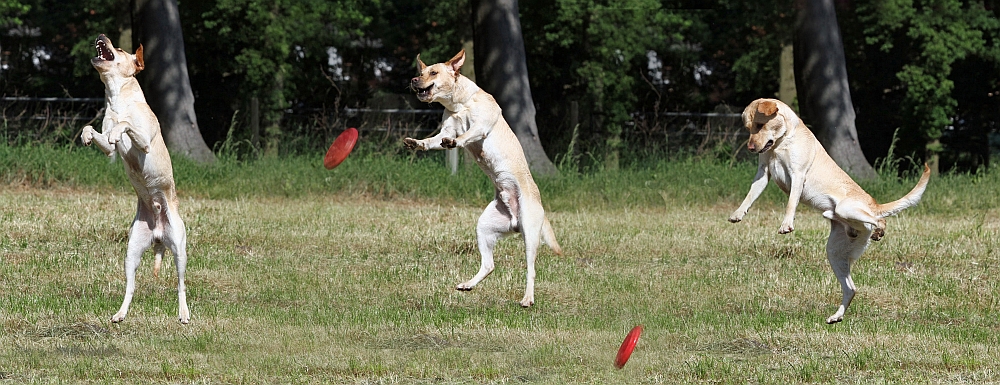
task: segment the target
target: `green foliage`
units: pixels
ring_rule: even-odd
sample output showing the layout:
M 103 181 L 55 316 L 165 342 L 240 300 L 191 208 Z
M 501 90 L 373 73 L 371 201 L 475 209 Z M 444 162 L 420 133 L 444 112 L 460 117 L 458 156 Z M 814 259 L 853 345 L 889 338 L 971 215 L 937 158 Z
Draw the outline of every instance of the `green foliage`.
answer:
M 956 0 L 898 0 L 859 4 L 857 9 L 860 20 L 865 24 L 864 32 L 867 44 L 879 47 L 882 52 L 905 55 L 905 63 L 896 75 L 905 92 L 901 105 L 905 131 L 917 132 L 929 143 L 936 143 L 956 112 L 957 102 L 953 95 L 954 85 L 952 71 L 954 63 L 974 55 L 998 63 L 996 35 L 1000 32 L 1000 21 L 992 11 L 986 10 L 981 2 L 967 2 Z M 926 148 L 932 153 L 940 152 L 942 148 L 937 144 Z
M 24 4 L 17 0 L 5 0 L 0 2 L 0 27 L 3 27 L 11 25 L 21 25 L 22 22 L 19 16 L 30 11 L 30 5 Z
M 605 2 L 596 0 L 588 1 L 561 0 L 556 2 L 555 20 L 545 28 L 547 40 L 563 48 L 581 48 L 585 54 L 578 58 L 579 62 L 574 70 L 576 83 L 584 88 L 596 107 L 608 117 L 607 131 L 614 136 L 620 134 L 621 127 L 629 118 L 629 114 L 637 99 L 634 89 L 640 77 L 636 73 L 642 71 L 646 52 L 652 49 L 663 49 L 666 42 L 683 40 L 681 33 L 672 31 L 683 30 L 689 23 L 682 18 L 663 9 L 658 1 L 636 0 Z
M 322 62 L 326 57 L 326 46 L 346 43 L 350 38 L 362 35 L 359 28 L 370 22 L 372 18 L 361 14 L 360 1 L 346 0 L 333 2 L 316 0 L 217 0 L 193 4 L 201 13 L 195 16 L 202 22 L 193 31 L 195 43 L 221 60 L 214 62 L 212 67 L 198 67 L 223 76 L 235 76 L 239 94 L 244 98 L 258 97 L 263 107 L 265 124 L 276 124 L 299 92 L 296 85 L 321 78 L 317 68 L 303 68 L 304 63 Z

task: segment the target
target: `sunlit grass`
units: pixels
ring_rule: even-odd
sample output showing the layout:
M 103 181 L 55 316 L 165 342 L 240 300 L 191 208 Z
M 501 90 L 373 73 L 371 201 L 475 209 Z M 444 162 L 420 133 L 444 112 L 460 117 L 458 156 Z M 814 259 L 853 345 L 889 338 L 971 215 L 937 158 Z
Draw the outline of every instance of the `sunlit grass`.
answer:
M 456 292 L 453 286 L 474 274 L 479 264 L 473 225 L 489 197 L 488 183 L 476 169 L 450 176 L 436 158 L 402 159 L 364 154 L 329 172 L 307 157 L 202 166 L 176 161 L 182 213 L 189 232 L 188 298 L 193 322 L 185 326 L 176 322 L 175 275 L 169 253 L 159 279 L 152 276 L 149 254 L 144 258 L 130 315 L 121 325 L 107 321 L 120 304 L 124 283 L 121 266 L 135 201 L 119 165 L 75 150 L 25 150 L 7 163 L 0 199 L 0 377 L 16 383 L 704 383 L 978 383 L 998 381 L 998 238 L 997 173 L 934 178 L 922 204 L 888 220 L 887 237 L 870 248 L 854 268 L 859 293 L 841 325 L 824 324 L 839 302 L 840 290 L 823 254 L 828 224 L 814 211 L 800 207 L 794 234 L 778 235 L 784 200 L 773 185 L 741 224 L 725 221 L 747 190 L 755 166 L 744 163 L 733 168 L 695 160 L 658 163 L 643 169 L 538 180 L 565 256 L 543 249 L 539 258 L 535 307 L 518 307 L 524 287 L 523 245 L 517 237 L 499 243 L 496 271 L 472 292 Z M 612 368 L 613 356 L 629 328 L 645 324 L 637 349 L 623 371 Z M 887 179 L 864 184 L 882 202 L 903 195 L 915 181 Z

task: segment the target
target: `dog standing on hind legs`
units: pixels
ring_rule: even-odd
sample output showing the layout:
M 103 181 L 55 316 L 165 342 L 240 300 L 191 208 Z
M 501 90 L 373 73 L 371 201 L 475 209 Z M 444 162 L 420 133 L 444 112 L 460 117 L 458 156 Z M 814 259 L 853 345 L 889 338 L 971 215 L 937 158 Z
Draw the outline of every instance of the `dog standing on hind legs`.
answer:
M 420 102 L 440 102 L 445 108 L 439 134 L 422 140 L 404 138 L 404 145 L 409 149 L 428 150 L 460 147 L 466 149 L 495 186 L 495 195 L 479 219 L 476 230 L 478 247 L 481 254 L 481 265 L 477 274 L 469 280 L 456 286 L 456 290 L 470 290 L 494 270 L 493 250 L 498 240 L 507 235 L 520 232 L 524 237 L 527 263 L 526 290 L 520 305 L 525 308 L 534 305 L 535 258 L 541 240 L 557 254 L 561 254 L 561 249 L 555 238 L 553 230 L 545 215 L 538 189 L 531 175 L 519 141 L 503 117 L 501 109 L 492 96 L 481 89 L 473 81 L 458 73 L 466 58 L 464 49 L 448 61 L 428 66 L 417 57 L 420 75 L 410 80 Z
M 754 201 L 761 195 L 769 180 L 773 180 L 789 197 L 779 234 L 792 233 L 795 210 L 800 200 L 821 211 L 824 218 L 829 219 L 831 228 L 826 248 L 829 262 L 842 288 L 842 302 L 836 313 L 826 319 L 827 324 L 840 322 L 856 293 L 856 288 L 850 274 L 851 264 L 861 256 L 871 240 L 879 241 L 885 234 L 886 218 L 918 203 L 929 182 L 930 168 L 925 165 L 923 173 L 915 187 L 901 199 L 880 205 L 845 173 L 828 154 L 813 134 L 788 106 L 776 99 L 758 99 L 748 105 L 742 115 L 744 125 L 751 132 L 747 150 L 759 154 L 758 169 L 746 198 L 728 220 L 733 223 L 741 221 Z
M 102 122 L 102 132 L 98 133 L 89 125 L 83 128 L 81 140 L 86 145 L 96 144 L 101 151 L 110 157 L 117 152 L 124 164 L 127 176 L 137 196 L 137 209 L 129 234 L 125 261 L 126 289 L 123 302 L 119 310 L 110 320 L 115 323 L 125 320 L 135 289 L 135 276 L 142 254 L 152 245 L 154 249 L 154 275 L 158 275 L 163 253 L 168 247 L 174 255 L 178 278 L 178 320 L 185 325 L 190 319 L 184 280 L 187 259 L 185 226 L 178 213 L 178 204 L 170 157 L 161 134 L 159 122 L 146 102 L 135 75 L 144 68 L 142 45 L 133 55 L 113 46 L 110 40 L 103 34 L 96 39 L 97 56 L 92 59 L 92 64 L 97 70 L 105 86 L 106 98 L 105 116 Z

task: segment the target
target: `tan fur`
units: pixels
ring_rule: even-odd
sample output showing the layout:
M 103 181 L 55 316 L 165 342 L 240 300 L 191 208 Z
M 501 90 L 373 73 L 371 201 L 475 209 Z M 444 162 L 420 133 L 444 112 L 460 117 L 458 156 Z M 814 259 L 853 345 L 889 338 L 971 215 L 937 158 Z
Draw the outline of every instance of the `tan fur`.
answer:
M 464 147 L 495 185 L 495 197 L 480 218 L 477 227 L 477 237 L 482 258 L 480 270 L 475 277 L 457 286 L 457 290 L 470 290 L 493 270 L 493 248 L 497 240 L 508 233 L 521 232 L 524 236 L 528 269 L 526 291 L 520 304 L 526 308 L 534 303 L 534 264 L 539 238 L 557 254 L 563 253 L 545 216 L 538 189 L 532 177 L 518 139 L 502 116 L 502 111 L 492 96 L 481 89 L 473 81 L 458 73 L 466 58 L 464 49 L 448 61 L 428 66 L 416 57 L 420 76 L 412 79 L 411 88 L 418 91 L 417 98 L 424 102 L 440 102 L 445 108 L 439 134 L 423 140 L 405 138 L 404 143 L 409 149 L 428 150 Z
M 879 204 L 847 175 L 828 154 L 813 134 L 787 105 L 775 99 L 757 99 L 743 111 L 743 121 L 750 134 L 747 146 L 749 151 L 759 153 L 758 170 L 748 194 L 740 206 L 729 218 L 730 222 L 741 222 L 754 201 L 760 196 L 770 179 L 789 196 L 779 233 L 784 234 L 794 231 L 793 222 L 796 208 L 800 200 L 821 211 L 823 216 L 831 221 L 831 231 L 827 246 L 828 259 L 842 287 L 843 297 L 842 304 L 835 314 L 827 319 L 827 323 L 840 322 L 857 289 L 850 276 L 850 266 L 865 250 L 870 239 L 878 241 L 885 235 L 885 218 L 918 203 L 929 181 L 930 169 L 926 165 L 923 174 L 915 187 L 901 199 L 885 204 Z
M 190 316 L 186 300 L 184 277 L 186 265 L 186 231 L 178 212 L 178 203 L 172 171 L 172 164 L 155 116 L 146 102 L 135 75 L 144 68 L 142 45 L 134 56 L 112 46 L 111 42 L 103 33 L 97 40 L 98 56 L 92 59 L 92 64 L 98 71 L 105 86 L 106 100 L 105 116 L 102 122 L 102 132 L 98 133 L 89 125 L 83 128 L 81 140 L 86 145 L 94 144 L 109 157 L 117 153 L 124 163 L 127 176 L 137 196 L 137 212 L 130 230 L 125 262 L 126 292 L 121 309 L 111 318 L 112 322 L 120 322 L 126 317 L 135 287 L 135 273 L 142 253 L 152 245 L 154 249 L 154 275 L 158 275 L 164 250 L 169 247 L 175 256 L 178 279 L 179 321 L 188 324 Z

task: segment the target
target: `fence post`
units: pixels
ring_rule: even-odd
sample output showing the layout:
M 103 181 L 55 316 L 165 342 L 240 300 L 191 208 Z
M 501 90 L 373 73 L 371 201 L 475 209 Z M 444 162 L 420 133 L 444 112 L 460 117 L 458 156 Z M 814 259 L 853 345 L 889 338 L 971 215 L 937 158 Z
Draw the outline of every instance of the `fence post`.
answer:
M 452 148 L 446 150 L 446 158 L 447 164 L 451 172 L 451 175 L 455 175 L 457 173 L 459 160 L 459 155 L 458 148 Z
M 251 123 L 251 143 L 254 148 L 259 148 L 259 121 L 259 99 L 255 96 L 251 98 L 250 113 Z
M 570 123 L 569 127 L 576 127 L 579 123 L 579 108 L 578 101 L 570 101 Z

